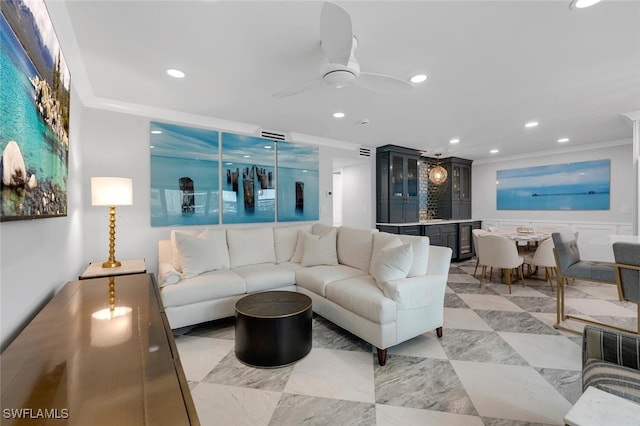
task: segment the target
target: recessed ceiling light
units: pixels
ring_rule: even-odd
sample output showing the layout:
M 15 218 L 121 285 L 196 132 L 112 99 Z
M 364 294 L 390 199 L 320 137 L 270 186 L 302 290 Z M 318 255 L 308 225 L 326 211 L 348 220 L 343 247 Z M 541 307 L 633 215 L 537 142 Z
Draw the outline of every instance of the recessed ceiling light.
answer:
M 590 7 L 600 2 L 600 0 L 572 0 L 570 4 L 570 9 L 575 10 L 581 9 L 585 8 Z
M 225 165 L 231 165 L 234 163 L 230 162 L 226 162 Z
M 162 134 L 162 131 L 158 130 L 151 130 L 151 132 L 149 133 L 154 134 Z
M 492 154 L 498 153 L 499 151 L 499 149 L 491 149 L 490 152 Z
M 185 73 L 183 71 L 176 69 L 167 69 L 166 73 L 170 76 L 176 78 L 183 78 L 185 77 Z
M 450 144 L 456 144 L 460 142 L 460 139 L 458 138 L 454 138 L 449 140 Z
M 151 144 L 150 149 L 154 149 L 156 147 L 152 145 Z
M 307 170 L 302 170 L 302 173 L 306 173 L 309 171 Z
M 248 155 L 245 155 L 242 157 L 246 158 L 250 158 L 252 156 Z
M 537 126 L 540 124 L 536 121 L 532 121 L 525 124 L 526 129 L 527 128 L 532 128 Z
M 264 148 L 266 149 L 270 149 L 273 147 L 270 145 L 265 145 Z
M 410 82 L 415 83 L 421 83 L 427 80 L 427 75 L 425 74 L 415 74 L 417 75 L 413 75 L 410 79 Z
M 564 137 L 566 138 L 561 138 L 557 140 L 557 142 L 562 143 L 568 142 L 571 139 Z
M 333 117 L 336 118 L 344 118 L 345 116 L 346 115 L 342 112 L 335 112 L 334 114 L 333 112 Z

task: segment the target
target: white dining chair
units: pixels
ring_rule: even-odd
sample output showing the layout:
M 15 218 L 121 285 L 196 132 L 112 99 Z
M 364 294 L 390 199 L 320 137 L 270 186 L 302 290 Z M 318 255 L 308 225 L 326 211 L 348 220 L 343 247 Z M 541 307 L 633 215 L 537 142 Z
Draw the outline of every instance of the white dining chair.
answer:
M 540 243 L 534 252 L 524 253 L 523 255 L 524 263 L 536 268 L 543 267 L 545 268 L 545 280 L 548 281 L 553 290 L 552 275 L 555 270 L 556 264 L 553 252 L 554 246 L 552 238 L 548 238 Z
M 473 277 L 476 277 L 477 270 L 479 265 L 480 265 L 480 258 L 478 241 L 478 237 L 481 235 L 485 235 L 489 233 L 488 231 L 481 229 L 473 229 L 472 232 L 473 241 L 476 258 L 476 263 L 473 275 Z
M 511 295 L 511 286 L 512 280 L 511 275 L 512 269 L 517 269 L 520 278 L 522 282 L 523 287 L 525 286 L 522 266 L 523 264 L 523 259 L 518 253 L 516 244 L 511 240 L 507 238 L 495 235 L 487 234 L 478 237 L 478 243 L 480 251 L 480 263 L 482 266 L 482 275 L 480 281 L 481 288 L 487 266 L 501 269 L 505 280 L 509 288 L 509 292 Z

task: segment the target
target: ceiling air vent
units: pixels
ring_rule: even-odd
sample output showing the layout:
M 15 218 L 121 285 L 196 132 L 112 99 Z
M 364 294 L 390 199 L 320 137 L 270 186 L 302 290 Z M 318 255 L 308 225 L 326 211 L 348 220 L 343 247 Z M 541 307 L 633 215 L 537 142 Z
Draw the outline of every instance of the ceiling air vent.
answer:
M 372 156 L 371 155 L 371 149 L 369 148 L 360 147 L 359 150 L 359 156 L 368 157 Z
M 260 135 L 263 139 L 264 138 L 281 141 L 285 141 L 287 138 L 286 139 L 286 134 L 268 130 L 260 129 Z

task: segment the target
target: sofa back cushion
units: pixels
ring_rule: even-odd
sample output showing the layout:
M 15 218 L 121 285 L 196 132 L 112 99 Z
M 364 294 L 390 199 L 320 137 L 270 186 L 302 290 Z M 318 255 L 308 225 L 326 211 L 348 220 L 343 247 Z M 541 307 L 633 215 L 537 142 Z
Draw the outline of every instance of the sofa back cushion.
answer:
M 312 234 L 317 235 L 323 235 L 332 230 L 332 229 L 336 229 L 339 233 L 340 228 L 337 228 L 333 226 L 320 223 L 314 223 L 312 227 Z
M 413 251 L 413 261 L 412 266 L 407 276 L 412 277 L 418 276 L 426 274 L 428 266 L 429 250 L 429 238 L 424 236 L 398 235 L 403 244 L 411 244 Z
M 227 242 L 229 250 L 230 263 L 232 268 L 247 265 L 265 263 L 276 263 L 276 258 L 274 244 L 274 234 L 272 228 L 267 227 L 263 228 L 237 229 L 227 229 Z
M 366 272 L 369 272 L 372 251 L 373 249 L 373 235 L 378 231 L 375 229 L 360 229 L 342 226 L 339 231 L 337 241 L 337 252 L 339 263 L 359 269 Z
M 302 232 L 306 232 L 311 233 L 312 229 L 312 224 L 307 224 L 305 225 L 301 225 L 278 227 L 273 228 L 276 263 L 288 262 L 293 257 L 299 233 Z

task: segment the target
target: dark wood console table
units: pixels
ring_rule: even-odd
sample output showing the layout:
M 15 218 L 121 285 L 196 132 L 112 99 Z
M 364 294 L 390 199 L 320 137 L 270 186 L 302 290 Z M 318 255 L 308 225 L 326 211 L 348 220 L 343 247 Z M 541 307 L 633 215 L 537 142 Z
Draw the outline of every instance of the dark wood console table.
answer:
M 54 297 L 1 355 L 1 388 L 2 424 L 74 425 L 200 425 L 195 408 L 153 275 L 149 274 L 135 274 L 68 282 Z M 110 304 L 110 284 L 113 292 Z

